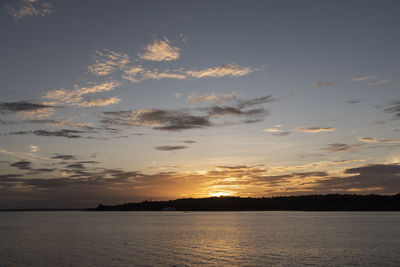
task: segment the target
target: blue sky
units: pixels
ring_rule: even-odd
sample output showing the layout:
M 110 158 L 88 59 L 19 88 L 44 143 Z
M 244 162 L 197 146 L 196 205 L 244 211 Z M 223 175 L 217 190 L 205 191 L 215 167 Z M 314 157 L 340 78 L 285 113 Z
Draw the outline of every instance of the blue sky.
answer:
M 99 203 L 228 195 L 261 196 L 324 193 L 368 193 L 391 194 L 399 192 L 399 146 L 400 92 L 398 88 L 400 34 L 398 30 L 400 4 L 396 1 L 63 1 L 18 0 L 2 2 L 0 16 L 0 59 L 0 135 L 0 208 L 21 207 L 87 207 Z

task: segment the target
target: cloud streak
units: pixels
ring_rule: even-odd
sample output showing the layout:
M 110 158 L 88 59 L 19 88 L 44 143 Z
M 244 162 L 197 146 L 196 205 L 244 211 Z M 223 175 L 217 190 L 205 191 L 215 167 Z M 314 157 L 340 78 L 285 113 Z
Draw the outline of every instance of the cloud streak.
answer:
M 232 63 L 233 64 L 229 64 L 213 67 L 208 68 L 200 70 L 189 70 L 185 72 L 189 77 L 198 78 L 204 78 L 208 77 L 219 78 L 226 76 L 231 77 L 240 77 L 251 73 L 255 70 L 250 67 L 242 67 L 236 64 Z
M 121 101 L 118 98 L 114 97 L 106 99 L 96 99 L 88 100 L 84 99 L 85 95 L 111 91 L 120 86 L 121 84 L 115 81 L 109 81 L 100 83 L 85 87 L 75 86 L 75 89 L 71 90 L 59 89 L 47 92 L 43 97 L 47 99 L 55 102 L 61 104 L 65 104 L 73 106 L 83 107 L 102 106 L 119 103 L 117 102 Z
M 187 146 L 156 146 L 155 148 L 156 150 L 165 151 L 171 151 L 180 150 L 188 148 Z
M 168 39 L 164 38 L 164 40 L 155 40 L 152 44 L 148 44 L 144 49 L 144 53 L 140 54 L 138 54 L 138 57 L 143 60 L 154 61 L 172 61 L 177 60 L 180 56 L 180 48 L 173 46 L 172 45 Z
M 313 133 L 327 132 L 331 132 L 337 130 L 333 127 L 314 127 L 303 126 L 299 127 L 296 127 L 295 130 L 297 132 L 310 133 L 315 134 Z
M 333 85 L 334 84 L 333 82 L 319 81 L 318 82 L 314 84 L 313 88 L 319 88 Z
M 107 49 L 103 49 L 99 50 L 95 50 L 92 56 L 95 62 L 93 65 L 88 66 L 88 70 L 92 73 L 97 76 L 103 76 L 111 74 L 114 71 L 118 69 L 125 69 L 130 62 L 130 58 L 126 53 L 122 52 L 117 52 Z

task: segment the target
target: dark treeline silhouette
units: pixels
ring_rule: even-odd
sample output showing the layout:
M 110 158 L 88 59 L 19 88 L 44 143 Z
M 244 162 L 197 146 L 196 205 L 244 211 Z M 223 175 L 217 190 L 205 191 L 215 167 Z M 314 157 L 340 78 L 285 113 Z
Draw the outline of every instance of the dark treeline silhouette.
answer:
M 165 201 L 146 201 L 135 203 L 127 203 L 110 206 L 100 204 L 94 211 L 155 211 L 166 210 L 189 211 L 279 211 L 277 210 L 286 211 L 400 211 L 400 194 L 392 195 L 353 195 L 347 194 L 343 195 L 335 194 L 329 194 L 327 195 L 316 195 L 290 196 L 254 198 L 230 197 L 192 198 L 181 199 Z

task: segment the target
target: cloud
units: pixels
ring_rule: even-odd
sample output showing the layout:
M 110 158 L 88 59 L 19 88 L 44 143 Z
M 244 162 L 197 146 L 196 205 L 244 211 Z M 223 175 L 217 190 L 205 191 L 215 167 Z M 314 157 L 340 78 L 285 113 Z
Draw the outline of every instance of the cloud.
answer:
M 279 129 L 283 126 L 281 124 L 277 124 L 279 125 L 276 125 L 272 127 L 265 129 L 262 131 L 269 132 L 270 132 L 274 133 L 282 131 Z
M 329 132 L 335 131 L 335 128 L 333 127 L 314 127 L 303 126 L 299 127 L 296 127 L 295 130 L 297 132 L 312 133 Z
M 175 79 L 182 80 L 187 79 L 187 76 L 178 71 L 172 71 L 168 69 L 164 70 L 160 72 L 160 71 L 156 69 L 150 70 L 146 69 L 141 66 L 134 66 L 124 70 L 124 75 L 123 73 L 122 78 L 126 79 L 134 83 L 138 83 L 144 81 L 144 80 L 153 79 L 158 80 L 167 78 L 171 79 Z
M 35 111 L 52 107 L 44 104 L 40 104 L 34 103 L 27 101 L 20 101 L 18 102 L 4 102 L 0 104 L 0 112 L 5 113 L 13 112 L 30 111 Z
M 54 114 L 55 110 L 53 105 L 49 105 L 45 102 L 41 103 L 34 103 L 27 101 L 20 101 L 18 102 L 4 102 L 0 104 L 0 114 L 17 113 L 17 116 L 21 118 L 47 118 Z
M 15 167 L 21 170 L 32 170 L 31 163 L 30 161 L 20 161 L 18 162 L 17 162 L 10 164 L 10 166 Z
M 196 141 L 192 140 L 186 140 L 182 141 L 179 141 L 183 143 L 189 144 L 198 143 Z
M 116 97 L 110 97 L 112 98 L 102 99 L 104 98 L 86 100 L 81 102 L 77 104 L 80 107 L 90 107 L 103 106 L 107 106 L 112 104 L 116 104 L 120 102 L 120 99 Z
M 332 143 L 323 148 L 325 150 L 331 152 L 355 152 L 358 150 L 356 149 L 365 145 L 363 144 L 352 144 L 336 143 Z
M 319 81 L 315 84 L 314 84 L 313 88 L 319 88 L 327 86 L 330 86 L 334 84 L 333 82 Z
M 359 137 L 358 140 L 362 142 L 371 143 L 400 143 L 400 139 L 381 139 L 365 137 Z
M 156 150 L 165 151 L 169 151 L 180 150 L 188 148 L 187 146 L 159 146 L 155 147 Z
M 20 2 L 19 0 L 19 5 L 17 6 L 6 5 L 5 7 L 7 14 L 11 16 L 15 20 L 17 21 L 23 18 L 35 16 L 46 16 L 51 14 L 55 12 L 54 11 L 53 5 L 48 2 L 41 1 L 35 0 L 21 0 Z
M 237 102 L 237 106 L 240 108 L 245 108 L 266 103 L 274 102 L 277 100 L 270 95 L 266 95 L 268 96 L 264 96 L 247 100 L 238 100 Z
M 139 58 L 144 60 L 153 61 L 172 61 L 177 60 L 180 56 L 180 48 L 172 46 L 169 40 L 165 38 L 163 39 L 165 40 L 156 40 L 151 44 L 149 44 L 144 48 L 145 52 L 141 54 L 138 55 Z
M 88 70 L 92 73 L 97 76 L 103 76 L 111 74 L 114 71 L 118 69 L 125 69 L 130 62 L 130 58 L 126 53 L 122 52 L 117 52 L 107 49 L 100 50 L 95 50 L 92 56 L 95 62 L 93 65 L 88 66 Z
M 51 157 L 51 159 L 55 159 L 68 160 L 75 160 L 76 158 L 76 156 L 64 154 L 56 154 L 55 156 Z
M 314 190 L 319 190 L 323 189 L 335 192 L 369 192 L 394 193 L 398 193 L 400 190 L 400 164 L 373 164 L 355 168 L 346 169 L 344 173 L 347 174 L 356 174 L 348 177 L 333 177 L 321 181 L 315 185 Z
M 232 92 L 232 93 L 222 95 L 218 95 L 214 93 L 212 93 L 208 95 L 199 96 L 195 94 L 193 94 L 187 97 L 188 101 L 192 103 L 210 102 L 211 103 L 215 104 L 219 104 L 230 101 L 236 98 L 237 96 L 236 92 Z
M 84 165 L 81 163 L 71 163 L 73 164 L 69 164 L 65 167 L 69 168 L 76 169 L 85 169 Z
M 88 94 L 92 94 L 111 91 L 120 86 L 121 84 L 116 81 L 107 81 L 102 83 L 96 84 L 92 84 L 91 86 L 81 87 L 76 85 L 74 89 L 72 90 L 59 89 L 50 91 L 45 94 L 44 98 L 54 101 L 57 103 L 66 104 L 74 106 L 86 107 L 95 106 L 101 106 L 113 104 L 118 103 L 119 99 L 114 97 L 107 99 L 103 99 L 85 100 L 83 96 Z
M 102 120 L 102 124 L 110 124 L 124 126 L 144 126 L 159 130 L 177 131 L 215 126 L 219 125 L 211 120 L 226 116 L 233 116 L 245 119 L 240 122 L 247 123 L 252 123 L 261 121 L 269 113 L 263 107 L 248 109 L 248 108 L 265 103 L 273 101 L 272 96 L 266 96 L 247 100 L 240 100 L 229 106 L 214 106 L 192 109 L 166 110 L 160 109 L 148 109 L 121 111 L 102 112 L 105 116 Z
M 355 104 L 360 103 L 362 99 L 353 99 L 346 102 L 350 104 Z
M 283 131 L 285 132 L 277 132 L 272 134 L 272 135 L 280 137 L 287 136 L 291 134 L 291 132 L 287 131 Z
M 368 76 L 359 76 L 352 78 L 353 83 L 355 81 L 363 81 L 373 79 L 377 78 L 376 77 L 376 75 L 370 75 Z
M 391 106 L 385 109 L 385 112 L 392 113 L 393 113 L 396 118 L 396 119 L 400 119 L 400 100 L 396 100 L 392 102 Z
M 383 79 L 385 80 L 381 80 L 374 82 L 368 83 L 368 86 L 373 86 L 387 83 L 391 81 L 390 79 Z
M 206 69 L 200 70 L 186 70 L 182 69 L 174 70 L 166 69 L 161 71 L 157 69 L 149 70 L 140 65 L 129 67 L 123 70 L 122 78 L 130 81 L 134 83 L 138 83 L 148 79 L 158 80 L 168 78 L 170 79 L 185 80 L 193 78 L 202 78 L 211 77 L 218 78 L 226 76 L 231 77 L 239 77 L 248 74 L 256 70 L 249 67 L 242 67 L 235 64 L 228 64 L 226 65 L 211 67 Z
M 29 148 L 30 152 L 34 153 L 35 152 L 36 152 L 40 149 L 39 146 L 33 145 L 29 145 Z
M 188 76 L 195 78 L 199 78 L 210 77 L 218 78 L 226 76 L 231 77 L 240 77 L 251 73 L 255 71 L 255 70 L 250 67 L 242 67 L 236 64 L 232 63 L 233 64 L 228 64 L 220 66 L 212 67 L 206 69 L 200 70 L 189 70 L 185 72 Z
M 92 137 L 87 137 L 82 135 L 80 135 L 88 132 L 86 131 L 74 130 L 66 129 L 63 129 L 56 131 L 40 130 L 28 131 L 12 132 L 8 134 L 15 135 L 22 135 L 33 134 L 39 136 L 56 137 L 75 138 L 90 138 Z
M 194 115 L 185 110 L 172 110 L 150 109 L 141 109 L 143 110 L 126 111 L 106 112 L 102 113 L 108 117 L 102 120 L 103 123 L 127 126 L 145 126 L 160 130 L 177 131 L 189 129 L 200 128 L 211 126 L 212 124 L 207 116 Z

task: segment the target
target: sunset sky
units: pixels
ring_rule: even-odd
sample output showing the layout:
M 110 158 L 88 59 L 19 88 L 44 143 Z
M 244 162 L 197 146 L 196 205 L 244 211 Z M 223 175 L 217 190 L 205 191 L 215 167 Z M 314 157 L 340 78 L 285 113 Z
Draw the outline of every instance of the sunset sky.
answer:
M 135 201 L 231 195 L 247 197 L 328 193 L 391 194 L 400 193 L 400 1 L 133 1 L 99 0 L 75 1 L 6 0 L 0 2 L 0 208 L 86 207 Z

